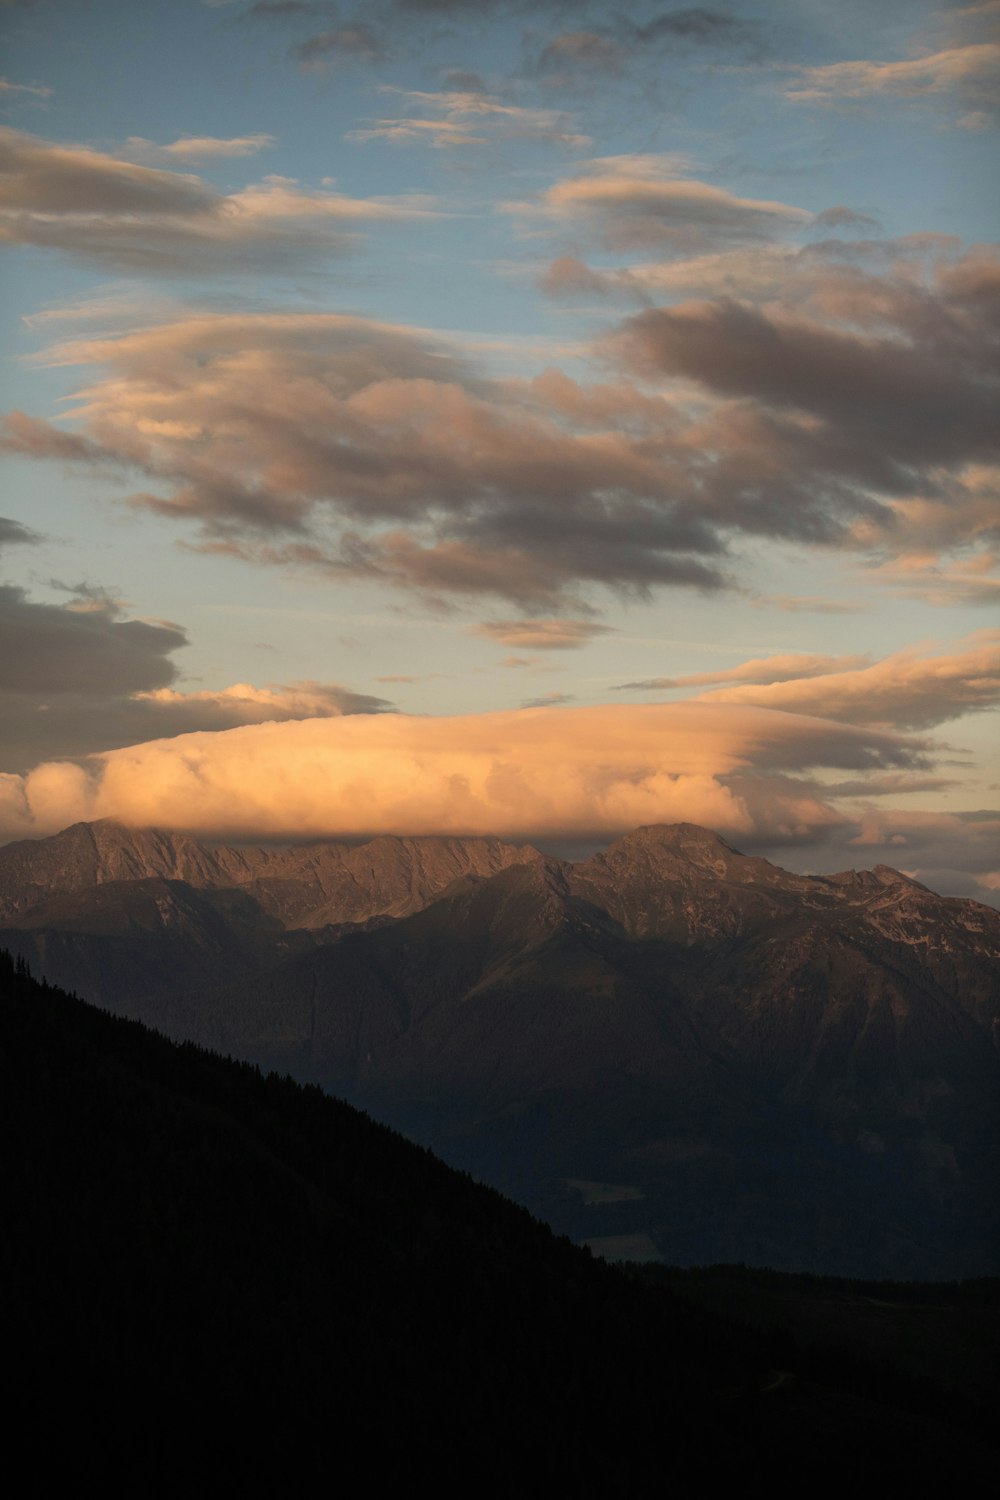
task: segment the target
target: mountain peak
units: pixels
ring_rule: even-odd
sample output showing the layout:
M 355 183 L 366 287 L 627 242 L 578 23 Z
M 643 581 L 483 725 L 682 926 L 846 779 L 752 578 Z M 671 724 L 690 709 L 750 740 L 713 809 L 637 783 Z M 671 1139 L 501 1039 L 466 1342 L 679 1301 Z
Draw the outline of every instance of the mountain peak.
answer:
M 654 824 L 642 826 L 624 835 L 609 845 L 603 857 L 614 864 L 624 858 L 631 861 L 640 856 L 647 864 L 651 859 L 655 864 L 661 857 L 713 868 L 719 873 L 734 860 L 740 861 L 745 858 L 718 834 L 703 826 L 687 822 L 672 824 Z
M 615 843 L 633 847 L 637 845 L 664 845 L 669 847 L 722 849 L 730 853 L 738 853 L 718 833 L 701 825 L 683 821 L 671 824 L 655 824 L 643 825 L 620 838 Z
M 877 864 L 871 872 L 882 885 L 902 885 L 914 887 L 918 889 L 928 889 L 896 868 L 881 864 Z

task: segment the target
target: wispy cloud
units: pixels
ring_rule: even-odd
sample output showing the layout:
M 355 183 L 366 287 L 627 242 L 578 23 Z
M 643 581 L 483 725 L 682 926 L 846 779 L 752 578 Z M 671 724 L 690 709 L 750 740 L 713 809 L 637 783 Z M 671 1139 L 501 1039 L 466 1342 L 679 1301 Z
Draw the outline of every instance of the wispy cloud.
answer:
M 456 90 L 432 92 L 405 90 L 387 86 L 382 92 L 394 95 L 418 113 L 375 119 L 349 132 L 348 139 L 358 142 L 379 140 L 398 145 L 427 143 L 439 149 L 484 144 L 491 140 L 551 142 L 580 150 L 592 144 L 590 137 L 575 130 L 565 113 L 550 109 L 519 106 L 476 90 Z
M 769 594 L 750 600 L 752 607 L 763 609 L 775 609 L 786 612 L 809 612 L 834 615 L 862 613 L 867 611 L 870 606 L 860 601 L 839 599 L 820 595 L 803 595 Z
M 228 138 L 197 136 L 186 136 L 166 145 L 159 145 L 140 137 L 129 137 L 125 143 L 124 155 L 146 161 L 172 163 L 177 162 L 194 163 L 216 159 L 248 157 L 276 145 L 276 138 L 266 133 L 247 136 Z
M 749 704 L 855 723 L 924 730 L 965 715 L 1000 708 L 1000 630 L 983 630 L 959 644 L 963 649 L 923 654 L 917 649 L 902 650 L 874 663 L 829 670 L 823 668 L 795 677 L 780 671 L 771 679 L 762 674 L 761 664 L 751 662 L 729 676 L 732 684 L 701 696 L 707 701 Z M 715 680 L 714 673 L 684 680 L 691 685 Z M 836 659 L 828 659 L 828 666 L 835 667 Z
M 1000 87 L 1000 43 L 989 42 L 939 51 L 910 59 L 888 62 L 857 60 L 798 70 L 795 80 L 785 87 L 785 97 L 794 102 L 829 104 L 891 96 L 913 99 L 951 97 L 966 110 L 958 122 L 969 128 L 982 128 L 997 121 L 997 100 Z
M 659 677 L 621 685 L 621 690 L 654 690 L 659 691 L 711 685 L 737 683 L 768 684 L 809 679 L 866 667 L 870 659 L 860 655 L 834 657 L 815 654 L 787 654 L 752 659 L 729 669 L 670 677 Z
M 471 628 L 473 633 L 512 647 L 529 650 L 556 650 L 579 649 L 596 637 L 615 633 L 614 628 L 593 620 L 586 619 L 545 618 L 484 621 Z
M 4 78 L 0 78 L 0 99 L 4 96 L 17 95 L 37 98 L 43 100 L 50 98 L 54 92 L 51 88 L 43 85 L 17 83 Z
M 762 53 L 765 47 L 763 27 L 756 21 L 704 6 L 682 7 L 639 18 L 600 6 L 579 8 L 573 19 L 581 23 L 578 29 L 561 32 L 537 44 L 528 71 L 554 88 L 574 88 L 597 78 L 615 79 L 634 72 L 644 75 L 673 58 L 697 51 L 705 53 Z
M 365 22 L 361 20 L 315 35 L 294 48 L 294 54 L 303 69 L 310 71 L 324 71 L 337 66 L 350 63 L 373 64 L 384 60 L 389 54 L 388 45 L 382 36 Z
M 15 519 L 6 517 L 0 516 L 0 550 L 11 545 L 30 545 L 41 541 L 39 534 Z

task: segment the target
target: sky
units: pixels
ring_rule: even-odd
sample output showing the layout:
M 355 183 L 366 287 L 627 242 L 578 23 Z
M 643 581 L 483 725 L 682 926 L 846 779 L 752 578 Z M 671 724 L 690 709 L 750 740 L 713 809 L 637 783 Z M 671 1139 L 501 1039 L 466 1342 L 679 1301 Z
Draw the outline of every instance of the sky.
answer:
M 735 0 L 704 6 L 547 0 L 170 0 L 0 0 L 0 238 L 3 242 L 0 380 L 0 843 L 104 815 L 237 840 L 492 833 L 581 854 L 638 824 L 691 820 L 797 871 L 889 864 L 942 891 L 1000 904 L 1000 508 L 998 166 L 1000 2 Z

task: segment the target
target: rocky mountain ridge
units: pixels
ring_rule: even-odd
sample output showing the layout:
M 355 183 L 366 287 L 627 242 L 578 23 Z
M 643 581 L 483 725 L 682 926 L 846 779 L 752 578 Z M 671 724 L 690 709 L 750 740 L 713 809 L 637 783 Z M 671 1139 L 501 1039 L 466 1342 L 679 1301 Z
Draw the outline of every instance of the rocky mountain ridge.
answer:
M 498 839 L 418 838 L 380 837 L 360 845 L 340 840 L 325 840 L 296 845 L 228 845 L 166 830 L 132 828 L 111 819 L 76 824 L 49 839 L 20 841 L 0 848 L 0 923 L 11 925 L 54 894 L 79 892 L 110 883 L 157 878 L 183 882 L 197 890 L 237 889 L 251 896 L 266 916 L 277 918 L 284 927 L 319 928 L 331 923 L 363 921 L 375 915 L 403 916 L 419 909 L 454 880 L 466 874 L 492 874 L 512 863 L 540 857 L 531 847 L 517 848 Z
M 380 836 L 362 844 L 332 839 L 292 845 L 228 845 L 166 830 L 135 828 L 108 819 L 74 825 L 47 839 L 17 841 L 0 848 L 0 925 L 12 928 L 57 897 L 112 884 L 156 878 L 183 883 L 198 891 L 239 890 L 284 927 L 306 929 L 414 914 L 464 876 L 489 877 L 510 866 L 543 862 L 550 871 L 560 870 L 575 895 L 607 910 L 633 937 L 672 933 L 693 939 L 738 931 L 745 922 L 803 906 L 819 911 L 845 906 L 888 910 L 904 906 L 906 917 L 921 915 L 927 897 L 933 905 L 946 901 L 960 923 L 989 941 L 997 913 L 969 899 L 940 897 L 902 873 L 885 865 L 822 876 L 793 874 L 759 857 L 742 855 L 717 834 L 693 824 L 647 825 L 617 839 L 605 850 L 579 862 L 553 859 L 529 845 L 516 846 L 495 838 Z M 641 903 L 652 894 L 655 902 L 648 909 Z

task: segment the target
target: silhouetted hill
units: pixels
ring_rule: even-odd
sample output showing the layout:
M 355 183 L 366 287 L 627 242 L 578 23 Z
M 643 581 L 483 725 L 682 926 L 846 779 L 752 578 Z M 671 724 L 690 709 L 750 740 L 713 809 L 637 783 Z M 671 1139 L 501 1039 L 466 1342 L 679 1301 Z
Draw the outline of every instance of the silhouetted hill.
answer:
M 8 1213 L 3 1240 L 3 1349 L 13 1392 L 6 1405 L 9 1470 L 28 1494 L 89 1485 L 154 1494 L 216 1486 L 414 1488 L 489 1496 L 702 1494 L 722 1483 L 749 1493 L 775 1486 L 845 1482 L 861 1468 L 874 1485 L 945 1473 L 952 1485 L 983 1484 L 996 1457 L 984 1444 L 977 1405 L 933 1383 L 918 1388 L 901 1372 L 840 1358 L 827 1381 L 820 1349 L 789 1370 L 794 1343 L 745 1328 L 665 1286 L 645 1286 L 556 1238 L 523 1211 L 323 1093 L 169 1041 L 35 982 L 0 954 L 0 1148 Z

